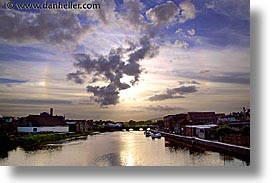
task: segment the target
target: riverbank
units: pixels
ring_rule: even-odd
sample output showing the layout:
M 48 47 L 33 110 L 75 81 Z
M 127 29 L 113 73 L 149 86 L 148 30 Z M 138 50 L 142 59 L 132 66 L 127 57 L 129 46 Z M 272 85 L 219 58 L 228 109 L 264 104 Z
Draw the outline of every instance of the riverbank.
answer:
M 233 155 L 241 159 L 245 160 L 249 162 L 250 160 L 250 148 L 247 147 L 230 144 L 214 141 L 202 139 L 195 137 L 185 136 L 158 131 L 167 139 L 165 140 L 171 141 L 175 143 L 182 144 L 186 146 L 200 148 L 205 150 L 209 150 L 218 152 L 230 155 Z
M 19 146 L 26 150 L 32 150 L 40 148 L 49 143 L 55 143 L 62 140 L 69 139 L 71 140 L 79 138 L 84 136 L 93 135 L 98 133 L 100 132 L 92 131 L 88 131 L 90 132 L 74 133 L 56 133 L 38 134 L 34 134 L 6 135 L 2 135 L 1 138 L 1 148 L 5 149 L 10 150 L 14 149 Z

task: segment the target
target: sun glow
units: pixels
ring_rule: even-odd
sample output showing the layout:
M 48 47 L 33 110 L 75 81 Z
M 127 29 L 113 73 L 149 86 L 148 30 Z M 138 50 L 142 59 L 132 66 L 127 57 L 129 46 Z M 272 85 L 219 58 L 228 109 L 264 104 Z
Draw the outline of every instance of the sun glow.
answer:
M 45 81 L 40 81 L 42 82 L 38 82 L 39 87 L 40 86 L 45 87 L 47 86 L 47 82 Z
M 139 83 L 125 90 L 121 90 L 120 92 L 120 96 L 122 100 L 126 100 L 127 102 L 131 102 L 131 101 L 133 102 L 139 98 L 142 98 L 143 97 L 142 94 L 146 89 L 146 85 L 143 83 Z

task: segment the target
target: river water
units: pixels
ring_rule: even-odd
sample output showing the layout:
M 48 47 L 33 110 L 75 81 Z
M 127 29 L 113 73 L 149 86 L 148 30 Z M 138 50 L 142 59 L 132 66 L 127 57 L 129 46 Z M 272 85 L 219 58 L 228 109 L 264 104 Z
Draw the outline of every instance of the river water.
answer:
M 180 146 L 176 146 L 166 141 L 164 137 L 154 140 L 149 137 L 145 137 L 142 131 L 134 131 L 132 132 L 110 132 L 89 136 L 85 139 L 70 141 L 63 141 L 62 143 L 54 144 L 49 144 L 40 150 L 30 151 L 26 151 L 19 147 L 14 150 L 8 152 L 7 157 L 0 158 L 0 165 L 17 166 L 248 166 L 247 162 L 241 160 L 231 156 L 225 156 L 217 152 L 205 151 L 196 151 Z

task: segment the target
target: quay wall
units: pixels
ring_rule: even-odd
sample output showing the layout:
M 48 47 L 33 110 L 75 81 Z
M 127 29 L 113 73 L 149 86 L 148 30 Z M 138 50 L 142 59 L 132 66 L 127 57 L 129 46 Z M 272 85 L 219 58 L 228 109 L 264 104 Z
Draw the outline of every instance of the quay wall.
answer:
M 158 131 L 159 132 L 164 136 L 166 140 L 185 145 L 191 147 L 195 147 L 207 150 L 210 150 L 220 152 L 226 154 L 232 154 L 239 157 L 243 159 L 250 159 L 250 148 L 241 146 L 214 141 L 202 139 L 195 137 L 185 136 Z

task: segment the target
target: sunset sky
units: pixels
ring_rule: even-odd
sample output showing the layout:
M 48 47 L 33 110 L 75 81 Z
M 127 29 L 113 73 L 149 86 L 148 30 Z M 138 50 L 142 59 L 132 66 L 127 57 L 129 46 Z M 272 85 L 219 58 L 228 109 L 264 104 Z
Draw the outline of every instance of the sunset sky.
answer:
M 3 9 L 6 0 L 0 0 L 1 7 L 0 12 L 0 115 L 25 116 L 47 111 L 51 107 L 55 107 L 55 114 L 61 115 L 65 114 L 68 119 L 109 119 L 118 121 L 143 120 L 158 118 L 168 114 L 182 113 L 190 111 L 210 111 L 223 112 L 240 111 L 243 106 L 250 107 L 250 55 L 249 51 L 250 37 L 250 19 L 249 0 L 176 0 L 172 1 L 158 0 L 137 0 L 133 1 L 119 0 L 93 1 L 101 4 L 101 10 L 32 10 L 24 11 Z M 15 0 L 12 2 L 22 2 L 22 0 Z M 85 0 L 77 1 L 85 4 Z M 32 2 L 44 2 L 38 0 Z

